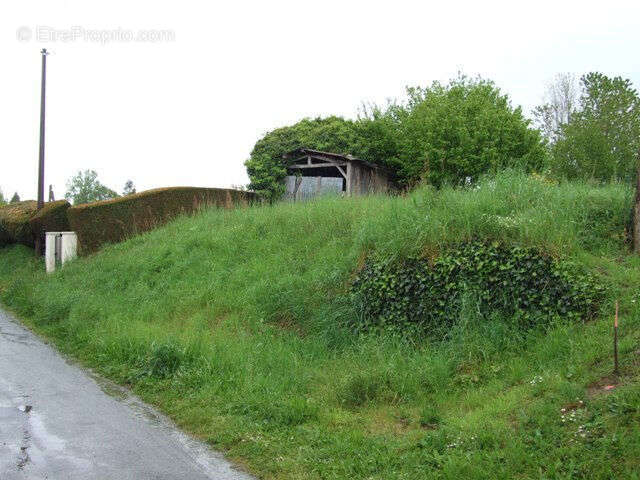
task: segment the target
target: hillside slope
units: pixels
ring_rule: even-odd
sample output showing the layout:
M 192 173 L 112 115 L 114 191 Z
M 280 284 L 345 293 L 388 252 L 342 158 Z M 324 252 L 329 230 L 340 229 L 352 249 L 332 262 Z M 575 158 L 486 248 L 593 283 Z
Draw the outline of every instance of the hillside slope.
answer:
M 507 172 L 472 189 L 419 190 L 406 197 L 328 198 L 307 203 L 206 211 L 78 260 L 49 277 L 24 246 L 0 249 L 0 299 L 35 329 L 54 340 L 60 348 L 159 406 L 182 426 L 265 478 L 632 478 L 640 467 L 639 309 L 640 259 L 629 254 L 624 238 L 631 204 L 631 190 L 623 186 L 554 185 L 537 178 Z M 509 244 L 537 247 L 593 273 L 609 290 L 598 319 L 585 323 L 556 318 L 547 326 L 524 330 L 500 315 L 482 316 L 472 307 L 463 309 L 445 341 L 422 336 L 403 337 L 396 332 L 356 334 L 348 327 L 361 313 L 346 294 L 354 274 L 369 256 L 389 259 L 440 254 L 451 245 L 472 240 L 496 240 Z M 611 319 L 614 299 L 620 300 L 622 377 L 611 378 Z

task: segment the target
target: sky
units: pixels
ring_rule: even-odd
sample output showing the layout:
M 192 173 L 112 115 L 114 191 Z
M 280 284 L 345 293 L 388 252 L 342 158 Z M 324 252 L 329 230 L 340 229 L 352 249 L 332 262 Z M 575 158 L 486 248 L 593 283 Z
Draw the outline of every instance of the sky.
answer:
M 17 191 L 22 199 L 36 198 L 39 132 L 41 48 L 48 48 L 47 73 L 45 195 L 51 183 L 57 199 L 64 197 L 66 181 L 80 170 L 95 169 L 101 182 L 119 192 L 130 178 L 139 190 L 168 186 L 230 187 L 249 183 L 243 163 L 257 140 L 269 131 L 307 117 L 338 115 L 354 119 L 362 102 L 384 103 L 389 98 L 402 97 L 405 86 L 427 85 L 436 80 L 445 82 L 459 72 L 491 79 L 527 112 L 541 102 L 546 85 L 558 72 L 581 74 L 592 71 L 629 78 L 640 88 L 640 2 L 634 1 L 439 1 L 268 1 L 255 2 L 143 1 L 36 1 L 4 2 L 0 19 L 0 49 L 4 66 L 0 81 L 0 186 L 7 198 Z

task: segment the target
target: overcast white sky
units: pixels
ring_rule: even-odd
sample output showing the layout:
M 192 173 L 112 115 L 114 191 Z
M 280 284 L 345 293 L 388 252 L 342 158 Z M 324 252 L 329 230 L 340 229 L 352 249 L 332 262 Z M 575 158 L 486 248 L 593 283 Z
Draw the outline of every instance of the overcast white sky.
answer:
M 386 98 L 401 96 L 406 85 L 423 85 L 453 77 L 458 70 L 492 79 L 528 112 L 542 97 L 546 82 L 558 72 L 582 73 L 594 70 L 629 78 L 640 87 L 640 2 L 634 1 L 442 1 L 323 1 L 201 2 L 129 1 L 22 1 L 3 2 L 0 24 L 3 71 L 0 80 L 0 187 L 7 197 L 17 190 L 23 199 L 36 197 L 39 124 L 40 48 L 49 48 L 47 86 L 46 185 L 53 184 L 57 199 L 64 195 L 66 180 L 80 169 L 96 169 L 102 182 L 120 192 L 126 180 L 131 178 L 139 190 L 174 185 L 227 187 L 248 182 L 243 164 L 256 140 L 273 128 L 290 124 L 306 116 L 340 115 L 354 118 L 361 101 L 384 102 Z M 123 37 L 148 30 L 168 30 L 174 38 L 168 41 L 124 41 Z M 99 41 L 97 37 L 120 28 L 120 37 Z

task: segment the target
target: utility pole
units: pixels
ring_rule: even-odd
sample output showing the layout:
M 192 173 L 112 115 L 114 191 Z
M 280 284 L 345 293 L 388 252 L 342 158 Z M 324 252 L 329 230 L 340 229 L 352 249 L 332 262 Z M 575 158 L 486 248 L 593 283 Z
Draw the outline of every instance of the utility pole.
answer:
M 46 61 L 47 51 L 44 47 L 41 51 L 42 66 L 41 89 L 40 129 L 39 150 L 38 188 L 37 199 L 37 210 L 43 208 L 44 204 L 44 168 L 45 146 L 45 104 L 46 82 Z M 43 237 L 42 232 L 37 232 L 35 242 L 35 254 L 38 258 L 42 253 L 42 243 Z

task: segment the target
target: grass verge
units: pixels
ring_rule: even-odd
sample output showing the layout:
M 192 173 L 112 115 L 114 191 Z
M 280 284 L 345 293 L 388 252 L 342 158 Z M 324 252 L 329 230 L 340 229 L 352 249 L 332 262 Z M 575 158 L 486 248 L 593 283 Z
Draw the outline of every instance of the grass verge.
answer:
M 475 189 L 419 190 L 406 197 L 328 198 L 302 204 L 283 204 L 236 210 L 209 210 L 82 258 L 49 277 L 27 248 L 17 246 L 0 250 L 0 299 L 37 331 L 53 340 L 58 347 L 110 378 L 131 387 L 139 395 L 168 413 L 176 422 L 261 477 L 278 479 L 345 478 L 633 478 L 640 469 L 639 310 L 640 260 L 626 251 L 625 233 L 631 202 L 631 190 L 621 185 L 552 184 L 517 173 L 509 172 L 485 180 Z M 498 315 L 480 315 L 472 304 L 462 308 L 446 342 L 386 333 L 355 334 L 344 325 L 361 313 L 342 296 L 366 255 L 390 258 L 437 254 L 451 244 L 477 239 L 501 241 L 540 248 L 579 263 L 611 287 L 600 318 L 586 324 L 557 319 L 544 327 L 523 331 Z M 620 299 L 622 377 L 611 379 L 611 309 L 614 299 Z M 613 391 L 601 388 L 615 382 Z

